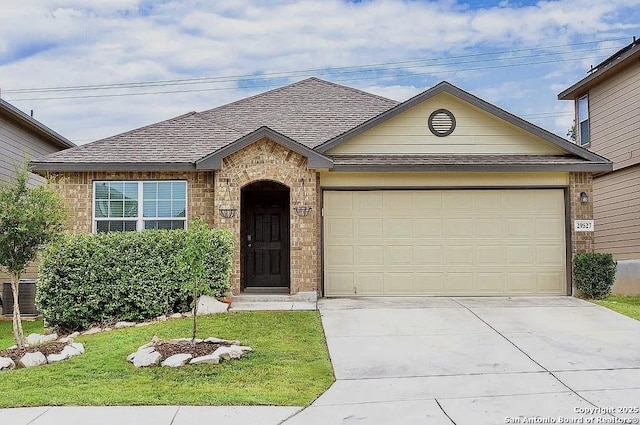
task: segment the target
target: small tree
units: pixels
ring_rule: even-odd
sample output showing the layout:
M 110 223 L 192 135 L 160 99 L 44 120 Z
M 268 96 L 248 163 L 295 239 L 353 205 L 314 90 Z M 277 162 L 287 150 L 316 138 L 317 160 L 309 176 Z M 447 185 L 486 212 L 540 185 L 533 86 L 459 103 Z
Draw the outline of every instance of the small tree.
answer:
M 575 120 L 574 120 L 571 127 L 568 130 L 566 135 L 571 141 L 576 142 L 577 135 L 576 134 L 576 127 Z
M 197 309 L 199 296 L 210 289 L 207 280 L 207 275 L 205 267 L 205 258 L 207 254 L 209 243 L 209 229 L 205 223 L 199 218 L 189 222 L 189 226 L 186 232 L 186 241 L 183 253 L 183 268 L 189 277 L 185 284 L 193 297 L 193 309 L 192 344 L 195 345 L 195 340 L 197 332 Z
M 19 281 L 28 264 L 36 259 L 39 250 L 59 236 L 62 232 L 65 215 L 62 199 L 48 184 L 30 188 L 28 183 L 29 175 L 28 168 L 25 164 L 21 169 L 17 169 L 15 180 L 8 184 L 0 184 L 0 267 L 11 275 L 11 285 L 13 297 L 13 333 L 16 344 L 20 348 L 24 348 L 25 343 L 20 314 L 19 303 Z

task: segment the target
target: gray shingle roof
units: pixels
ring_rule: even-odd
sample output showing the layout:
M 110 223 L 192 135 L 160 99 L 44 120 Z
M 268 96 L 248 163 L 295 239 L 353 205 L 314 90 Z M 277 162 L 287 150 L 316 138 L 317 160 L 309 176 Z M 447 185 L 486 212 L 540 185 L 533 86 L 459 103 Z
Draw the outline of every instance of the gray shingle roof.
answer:
M 302 81 L 199 113 L 194 112 L 51 155 L 38 160 L 35 164 L 68 163 L 192 163 L 205 156 L 264 126 L 268 127 L 310 148 L 314 147 L 395 106 L 399 102 L 315 78 L 309 78 Z
M 585 166 L 592 170 L 594 166 L 594 162 L 572 155 L 331 155 L 335 170 L 365 171 L 370 170 L 444 170 L 471 170 L 476 169 L 480 171 L 487 169 L 522 169 L 550 170 L 557 167 L 567 170 L 579 171 Z M 610 166 L 609 162 L 602 160 L 603 170 L 608 170 Z

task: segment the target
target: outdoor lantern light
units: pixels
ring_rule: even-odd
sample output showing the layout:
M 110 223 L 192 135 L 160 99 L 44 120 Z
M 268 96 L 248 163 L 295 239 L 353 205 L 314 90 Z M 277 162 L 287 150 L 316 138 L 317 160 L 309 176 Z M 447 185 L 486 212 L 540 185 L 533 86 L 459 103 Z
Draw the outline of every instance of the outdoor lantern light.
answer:
M 311 206 L 307 205 L 307 200 L 305 188 L 305 180 L 303 177 L 301 180 L 303 197 L 302 204 L 293 208 L 296 215 L 301 216 L 299 217 L 304 217 L 308 216 L 312 208 Z
M 237 212 L 237 208 L 226 207 L 222 206 L 219 210 L 220 213 L 223 218 L 228 218 L 226 219 L 233 218 Z M 230 188 L 230 180 L 228 177 L 226 180 L 227 185 L 226 188 L 226 192 L 225 201 L 230 203 L 231 201 Z
M 579 196 L 582 203 L 588 203 L 589 199 L 589 197 L 587 193 L 585 192 L 581 192 Z

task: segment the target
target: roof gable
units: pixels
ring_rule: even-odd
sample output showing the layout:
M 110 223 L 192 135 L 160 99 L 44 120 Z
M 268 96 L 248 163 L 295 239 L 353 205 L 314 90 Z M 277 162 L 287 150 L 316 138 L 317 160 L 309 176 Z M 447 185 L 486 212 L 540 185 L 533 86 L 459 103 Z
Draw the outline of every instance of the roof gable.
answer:
M 603 158 L 584 149 L 562 138 L 520 118 L 465 91 L 445 81 L 388 110 L 339 136 L 329 140 L 316 148 L 315 150 L 322 153 L 338 152 L 337 147 L 374 128 L 442 94 L 448 95 L 486 114 L 494 119 L 499 120 L 512 127 L 539 139 L 557 152 L 562 152 L 575 155 L 580 158 L 600 162 L 609 162 Z M 427 116 L 425 119 L 425 129 Z
M 332 160 L 289 138 L 265 126 L 264 126 L 242 137 L 230 144 L 202 158 L 196 162 L 196 169 L 201 170 L 217 170 L 221 168 L 223 159 L 228 156 L 257 141 L 265 137 L 291 150 L 300 154 L 308 159 L 308 168 L 331 168 L 333 163 Z
M 76 146 L 75 144 L 32 117 L 28 115 L 4 100 L 0 99 L 0 116 L 11 120 L 17 123 L 22 127 L 27 129 L 29 132 L 37 134 L 44 140 L 60 148 L 64 149 Z

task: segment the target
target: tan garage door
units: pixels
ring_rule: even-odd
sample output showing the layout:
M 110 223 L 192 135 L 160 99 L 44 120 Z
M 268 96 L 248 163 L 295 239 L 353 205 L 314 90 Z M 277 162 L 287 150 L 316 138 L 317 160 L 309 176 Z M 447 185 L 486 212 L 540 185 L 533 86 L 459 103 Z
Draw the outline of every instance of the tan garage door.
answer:
M 511 189 L 507 190 L 324 191 L 324 291 L 326 296 L 355 295 L 507 295 L 566 294 L 566 268 L 564 194 L 562 189 Z

